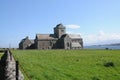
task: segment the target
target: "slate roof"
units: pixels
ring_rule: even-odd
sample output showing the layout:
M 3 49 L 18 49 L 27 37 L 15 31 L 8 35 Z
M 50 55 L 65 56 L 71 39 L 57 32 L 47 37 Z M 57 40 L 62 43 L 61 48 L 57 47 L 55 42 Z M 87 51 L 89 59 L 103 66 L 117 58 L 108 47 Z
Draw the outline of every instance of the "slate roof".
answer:
M 81 39 L 81 36 L 78 34 L 64 34 L 60 37 L 62 38 L 66 38 L 64 37 L 68 36 L 72 39 Z
M 29 37 L 25 37 L 27 38 L 22 39 L 20 43 L 18 44 L 21 44 L 25 42 L 25 40 Z
M 38 39 L 54 39 L 53 35 L 52 37 L 51 34 L 38 34 L 36 35 Z
M 32 44 L 36 42 L 34 40 L 30 40 Z
M 63 38 L 64 38 L 68 35 L 66 34 L 64 34 L 60 37 Z
M 72 47 L 81 47 L 80 43 L 76 42 L 72 42 Z
M 25 40 L 26 39 L 22 39 L 20 43 L 23 43 Z
M 82 37 L 78 34 L 68 34 L 68 36 L 72 39 L 80 39 Z

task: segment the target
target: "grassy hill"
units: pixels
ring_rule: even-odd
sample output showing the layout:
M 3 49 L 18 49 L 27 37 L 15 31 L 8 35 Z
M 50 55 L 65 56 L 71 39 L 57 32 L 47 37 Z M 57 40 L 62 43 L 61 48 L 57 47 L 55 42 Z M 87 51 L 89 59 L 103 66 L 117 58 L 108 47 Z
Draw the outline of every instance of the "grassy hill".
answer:
M 25 80 L 28 80 L 28 76 L 33 80 L 120 80 L 120 51 L 118 50 L 15 50 L 11 51 L 13 52 L 17 60 L 18 59 L 19 61 L 21 66 L 23 67 L 24 71 L 23 71 L 25 76 L 28 75 Z M 112 64 L 109 64 L 110 63 Z

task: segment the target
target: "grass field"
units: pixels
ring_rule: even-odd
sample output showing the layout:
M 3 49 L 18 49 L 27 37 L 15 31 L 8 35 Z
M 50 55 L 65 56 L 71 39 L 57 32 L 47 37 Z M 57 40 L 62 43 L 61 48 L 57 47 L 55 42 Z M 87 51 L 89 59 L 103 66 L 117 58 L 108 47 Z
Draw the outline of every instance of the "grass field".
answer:
M 0 53 L 0 59 L 1 57 L 1 56 L 4 54 Z
M 24 69 L 24 75 L 26 76 L 26 72 L 27 73 L 29 77 L 33 80 L 120 80 L 120 51 L 118 50 L 15 50 L 11 51 L 13 52 L 17 60 L 18 59 L 20 63 Z M 113 64 L 112 66 L 109 66 L 107 67 L 103 65 L 110 62 L 114 63 Z M 26 77 L 24 78 L 27 78 L 24 80 L 30 80 Z
M 1 51 L 0 54 L 0 59 L 2 57 L 3 53 Z

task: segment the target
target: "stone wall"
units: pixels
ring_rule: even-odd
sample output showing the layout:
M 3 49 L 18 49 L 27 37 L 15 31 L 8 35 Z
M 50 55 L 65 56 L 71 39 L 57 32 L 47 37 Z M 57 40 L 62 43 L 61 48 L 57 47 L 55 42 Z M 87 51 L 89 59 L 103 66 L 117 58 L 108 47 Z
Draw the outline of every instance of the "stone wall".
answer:
M 17 60 L 16 62 L 12 54 L 9 50 L 5 50 L 4 54 L 1 59 L 0 64 L 0 71 L 1 69 L 0 74 L 1 75 L 3 76 L 0 76 L 0 80 L 24 80 L 24 76 L 23 75 L 19 69 L 19 65 L 17 64 L 19 64 Z

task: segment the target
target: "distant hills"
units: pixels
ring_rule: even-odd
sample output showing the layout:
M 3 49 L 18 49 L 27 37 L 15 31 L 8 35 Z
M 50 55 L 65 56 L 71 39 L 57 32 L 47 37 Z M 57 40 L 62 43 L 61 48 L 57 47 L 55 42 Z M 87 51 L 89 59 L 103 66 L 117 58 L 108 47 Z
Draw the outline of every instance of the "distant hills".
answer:
M 94 46 L 120 46 L 120 43 L 112 43 L 110 44 L 105 44 L 95 45 L 91 45 Z
M 120 40 L 108 40 L 104 41 L 101 41 L 95 44 L 94 46 L 120 46 Z
M 120 43 L 113 43 L 111 44 L 105 44 L 102 46 L 120 46 Z
M 108 44 L 102 44 L 90 45 L 93 46 L 120 46 L 120 43 L 112 43 Z

